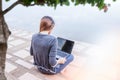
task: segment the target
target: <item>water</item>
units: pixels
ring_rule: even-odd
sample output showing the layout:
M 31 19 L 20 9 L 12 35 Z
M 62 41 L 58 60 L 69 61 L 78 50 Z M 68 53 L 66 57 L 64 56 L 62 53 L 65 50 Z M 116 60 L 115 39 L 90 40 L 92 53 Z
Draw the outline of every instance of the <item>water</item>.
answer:
M 54 8 L 46 7 L 47 6 L 43 7 L 38 6 L 30 7 L 24 7 L 20 5 L 16 7 L 10 12 L 6 15 L 5 16 L 7 22 L 10 28 L 11 27 L 15 27 L 19 29 L 19 28 L 24 29 L 28 31 L 35 32 L 35 33 L 39 31 L 39 28 L 40 20 L 43 16 L 48 15 L 54 18 L 56 24 L 54 29 L 52 33 L 54 35 L 63 37 L 74 40 L 79 41 L 83 41 L 91 43 L 96 43 L 101 37 L 102 36 L 107 32 L 112 30 L 113 29 L 119 30 L 120 24 L 120 15 L 119 17 L 120 11 L 120 1 L 116 1 L 114 4 L 113 1 L 110 8 L 109 6 L 109 9 L 107 13 L 102 12 L 104 11 L 99 11 L 98 8 L 94 7 L 92 7 L 89 5 L 83 6 L 81 5 L 76 7 L 72 5 L 68 7 L 64 6 L 62 7 L 58 6 L 56 10 Z M 12 3 L 15 1 L 10 1 L 10 3 L 5 3 L 4 1 L 4 9 Z

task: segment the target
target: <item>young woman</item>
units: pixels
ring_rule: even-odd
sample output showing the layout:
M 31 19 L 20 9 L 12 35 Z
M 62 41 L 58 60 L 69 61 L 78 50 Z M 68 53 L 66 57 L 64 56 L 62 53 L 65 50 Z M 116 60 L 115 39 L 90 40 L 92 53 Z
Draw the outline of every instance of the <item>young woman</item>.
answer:
M 31 47 L 30 52 L 32 56 L 33 54 L 34 61 L 34 65 L 36 65 L 39 71 L 45 74 L 56 74 L 61 72 L 73 59 L 73 55 L 70 54 L 69 57 L 65 58 L 61 58 L 58 60 L 56 60 L 57 48 L 57 44 L 58 46 L 57 39 L 53 36 L 49 34 L 51 33 L 53 29 L 55 24 L 54 20 L 50 17 L 48 16 L 44 16 L 41 20 L 40 26 L 40 30 L 39 33 L 35 34 L 32 36 Z

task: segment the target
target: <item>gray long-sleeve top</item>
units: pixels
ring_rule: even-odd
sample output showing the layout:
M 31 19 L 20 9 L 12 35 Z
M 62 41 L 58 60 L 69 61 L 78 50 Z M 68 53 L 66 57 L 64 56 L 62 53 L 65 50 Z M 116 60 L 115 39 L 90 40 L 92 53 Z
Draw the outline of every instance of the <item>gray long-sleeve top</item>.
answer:
M 31 55 L 33 55 L 34 61 L 34 62 L 37 66 L 41 66 L 45 68 L 45 69 L 49 69 L 54 71 L 54 67 L 57 63 L 56 59 L 57 47 L 58 42 L 57 44 L 57 39 L 53 36 L 45 34 L 38 33 L 34 35 L 33 34 L 32 38 L 30 52 Z

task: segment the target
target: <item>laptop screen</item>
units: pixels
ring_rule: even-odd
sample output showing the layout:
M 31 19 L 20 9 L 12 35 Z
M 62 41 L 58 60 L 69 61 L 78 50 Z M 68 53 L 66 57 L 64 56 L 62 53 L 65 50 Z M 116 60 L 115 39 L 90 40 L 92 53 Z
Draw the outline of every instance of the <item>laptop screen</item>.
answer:
M 75 41 L 68 40 L 63 38 L 57 37 L 58 41 L 58 50 L 65 51 L 63 52 L 71 53 L 73 48 L 74 42 Z

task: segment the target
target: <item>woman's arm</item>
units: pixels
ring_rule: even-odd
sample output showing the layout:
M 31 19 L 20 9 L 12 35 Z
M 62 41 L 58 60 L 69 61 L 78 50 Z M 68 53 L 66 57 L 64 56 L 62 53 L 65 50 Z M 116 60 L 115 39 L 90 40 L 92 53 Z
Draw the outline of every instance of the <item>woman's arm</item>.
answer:
M 49 64 L 53 67 L 54 67 L 58 64 L 56 58 L 57 51 L 57 47 L 58 43 L 57 44 L 57 39 L 56 38 L 52 41 L 51 46 L 49 56 Z

